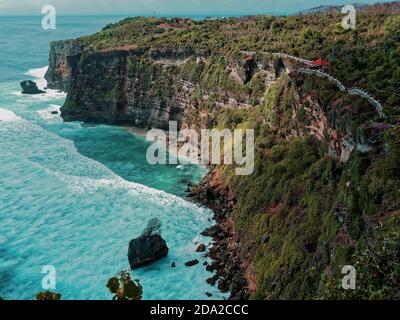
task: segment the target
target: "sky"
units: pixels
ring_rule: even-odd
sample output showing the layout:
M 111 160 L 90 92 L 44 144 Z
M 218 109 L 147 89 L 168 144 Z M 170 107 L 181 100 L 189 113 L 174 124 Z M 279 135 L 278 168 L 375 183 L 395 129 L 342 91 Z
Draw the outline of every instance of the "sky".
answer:
M 0 0 L 0 15 L 40 15 L 42 7 L 46 5 L 53 5 L 56 9 L 58 15 L 154 15 L 167 15 L 172 14 L 181 15 L 190 14 L 194 15 L 215 14 L 225 15 L 246 14 L 288 14 L 322 5 L 343 5 L 352 3 L 348 0 L 239 0 Z M 377 2 L 377 0 L 356 0 L 357 3 L 366 3 L 371 4 Z

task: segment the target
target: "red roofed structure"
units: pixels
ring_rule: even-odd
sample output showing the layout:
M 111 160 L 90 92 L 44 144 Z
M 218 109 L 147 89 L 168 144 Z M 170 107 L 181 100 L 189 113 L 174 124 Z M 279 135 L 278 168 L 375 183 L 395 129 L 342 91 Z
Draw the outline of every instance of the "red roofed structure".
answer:
M 321 67 L 323 66 L 327 66 L 329 65 L 329 61 L 325 60 L 321 58 L 318 59 L 311 62 L 313 66 Z

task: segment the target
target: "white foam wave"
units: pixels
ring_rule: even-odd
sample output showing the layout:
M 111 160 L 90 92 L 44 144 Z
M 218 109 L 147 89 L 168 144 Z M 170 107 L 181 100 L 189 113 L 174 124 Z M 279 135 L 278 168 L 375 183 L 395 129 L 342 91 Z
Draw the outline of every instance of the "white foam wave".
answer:
M 39 79 L 44 79 L 45 73 L 47 72 L 48 68 L 48 66 L 44 66 L 44 67 L 32 69 L 28 70 L 25 74 L 33 77 Z
M 20 92 L 16 91 L 12 92 L 12 94 L 18 96 L 22 97 L 24 98 L 16 101 L 21 102 L 26 102 L 45 101 L 57 99 L 65 99 L 67 93 L 60 91 L 47 88 L 47 82 L 44 77 L 48 69 L 48 65 L 43 67 L 28 70 L 25 74 L 34 78 L 37 85 L 39 89 L 46 92 L 42 94 L 32 95 L 25 95 Z
M 56 104 L 50 104 L 48 108 L 40 110 L 37 111 L 40 117 L 46 120 L 57 119 L 59 119 L 60 112 L 61 106 Z M 58 113 L 55 113 L 56 112 Z
M 21 120 L 16 123 L 10 123 L 7 128 L 7 131 L 10 135 L 19 136 L 19 140 L 30 141 L 38 148 L 22 148 L 21 153 L 28 159 L 36 158 L 41 160 L 34 164 L 43 169 L 52 175 L 62 180 L 68 184 L 70 188 L 76 191 L 87 192 L 95 189 L 99 187 L 113 187 L 122 188 L 134 193 L 135 195 L 146 194 L 149 198 L 156 202 L 165 204 L 172 203 L 183 205 L 196 209 L 200 209 L 200 207 L 174 195 L 136 183 L 125 180 L 101 163 L 80 154 L 72 141 L 63 138 L 46 130 L 39 126 L 19 117 L 12 112 L 8 110 L 0 108 L 0 120 L 5 119 L 5 121 Z M 53 108 L 59 106 L 53 104 Z M 16 146 L 13 151 L 17 151 Z
M 44 90 L 47 86 L 47 82 L 45 79 L 45 75 L 48 69 L 48 66 L 45 66 L 45 67 L 33 69 L 28 70 L 25 74 L 37 79 L 36 81 L 35 81 L 39 89 Z
M 198 233 L 210 225 L 211 212 L 170 194 L 125 180 L 102 164 L 79 153 L 72 141 L 63 138 L 27 120 L 0 122 L 0 158 L 3 162 L 0 168 L 0 174 L 6 187 L 0 194 L 0 243 L 10 252 L 0 258 L 0 268 L 7 270 L 18 270 L 9 281 L 14 289 L 12 293 L 7 292 L 10 298 L 30 299 L 37 290 L 32 288 L 41 283 L 41 267 L 48 264 L 55 265 L 59 276 L 57 286 L 65 299 L 108 299 L 109 295 L 104 285 L 109 277 L 119 270 L 128 269 L 126 255 L 127 243 L 142 231 L 149 219 L 156 217 L 161 220 L 163 228 L 162 233 L 170 248 L 169 256 L 148 267 L 135 271 L 135 276 L 141 280 L 145 289 L 145 299 L 201 299 L 206 291 L 212 292 L 213 297 L 222 297 L 217 290 L 210 287 L 205 280 L 208 276 L 201 263 L 189 271 L 184 267 L 184 263 L 196 257 L 200 261 L 206 260 L 202 255 L 194 252 L 196 242 L 207 242 Z M 0 109 L 3 118 L 18 119 L 11 111 Z M 171 262 L 176 262 L 177 268 L 170 269 Z
M 0 108 L 0 121 L 8 121 L 6 122 L 14 121 L 22 119 L 21 118 L 11 111 L 6 109 Z

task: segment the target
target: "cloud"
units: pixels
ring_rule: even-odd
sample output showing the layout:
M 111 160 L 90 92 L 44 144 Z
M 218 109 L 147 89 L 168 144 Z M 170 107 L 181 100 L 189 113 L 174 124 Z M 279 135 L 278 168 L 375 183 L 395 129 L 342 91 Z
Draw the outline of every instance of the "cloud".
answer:
M 10 0 L 0 0 L 0 15 L 39 15 L 44 5 L 53 5 L 57 10 L 58 14 L 64 15 L 75 14 L 100 14 L 104 15 L 119 14 L 129 15 L 144 14 L 248 14 L 285 13 L 289 13 L 321 5 L 340 5 L 346 2 L 345 0 L 332 0 L 328 1 L 316 0 L 207 0 L 85 0 L 26 0 L 22 1 Z M 356 3 L 373 3 L 377 0 L 360 0 Z

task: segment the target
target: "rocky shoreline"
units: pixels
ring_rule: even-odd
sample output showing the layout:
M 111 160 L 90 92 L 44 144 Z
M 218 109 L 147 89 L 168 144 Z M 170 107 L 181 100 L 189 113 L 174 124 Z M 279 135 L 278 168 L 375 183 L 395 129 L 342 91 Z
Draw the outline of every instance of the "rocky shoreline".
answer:
M 250 298 L 249 286 L 245 276 L 245 271 L 242 267 L 243 263 L 240 258 L 235 235 L 233 220 L 231 215 L 236 204 L 235 196 L 223 184 L 220 180 L 215 168 L 212 168 L 203 180 L 196 186 L 188 190 L 190 198 L 213 210 L 216 225 L 205 230 L 200 234 L 213 238 L 213 243 L 207 254 L 213 261 L 211 264 L 206 266 L 207 270 L 215 274 L 206 281 L 213 286 L 217 285 L 219 290 L 224 293 L 230 292 L 229 300 L 246 300 Z
M 229 300 L 248 300 L 250 295 L 248 283 L 242 266 L 243 262 L 239 254 L 237 239 L 235 236 L 233 219 L 231 215 L 236 205 L 235 195 L 231 193 L 227 187 L 223 184 L 215 167 L 209 167 L 209 172 L 197 186 L 187 186 L 188 197 L 212 210 L 214 214 L 213 219 L 216 224 L 212 227 L 208 228 L 200 234 L 213 239 L 212 246 L 205 255 L 214 261 L 210 264 L 205 264 L 206 269 L 214 275 L 206 280 L 210 285 L 215 286 L 223 293 L 230 292 Z M 136 135 L 145 136 L 146 130 L 129 126 L 123 126 L 129 131 Z M 196 250 L 198 252 L 205 252 L 207 247 L 203 244 L 199 244 Z M 186 263 L 186 266 L 192 266 L 198 263 L 198 259 Z

